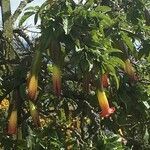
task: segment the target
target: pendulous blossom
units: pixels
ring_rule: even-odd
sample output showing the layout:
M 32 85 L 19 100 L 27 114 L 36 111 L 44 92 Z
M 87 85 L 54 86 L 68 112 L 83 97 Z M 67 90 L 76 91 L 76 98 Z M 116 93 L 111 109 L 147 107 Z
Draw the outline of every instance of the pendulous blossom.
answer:
M 37 96 L 38 82 L 38 76 L 37 76 L 33 74 L 33 75 L 30 76 L 29 74 L 28 87 L 27 85 L 28 96 L 30 100 L 35 100 Z
M 110 108 L 106 95 L 104 91 L 101 91 L 99 89 L 97 95 L 99 104 L 102 111 L 101 110 L 100 116 L 103 117 L 107 117 L 111 115 L 113 112 L 114 114 L 115 108 L 114 107 Z
M 60 96 L 61 92 L 61 71 L 59 67 L 55 65 L 53 66 L 52 77 L 53 87 L 54 91 L 57 96 Z
M 33 121 L 36 126 L 36 127 L 40 127 L 41 126 L 40 123 L 39 117 L 39 113 L 35 105 L 32 101 L 29 100 L 29 108 L 31 116 Z
M 17 131 L 17 110 L 13 110 L 10 115 L 9 119 L 8 120 L 8 124 L 7 133 L 10 135 L 15 134 Z

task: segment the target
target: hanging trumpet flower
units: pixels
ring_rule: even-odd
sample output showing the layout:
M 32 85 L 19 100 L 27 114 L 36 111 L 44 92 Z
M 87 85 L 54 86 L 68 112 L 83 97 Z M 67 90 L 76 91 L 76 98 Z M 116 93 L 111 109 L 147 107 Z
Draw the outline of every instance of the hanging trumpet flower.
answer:
M 29 74 L 29 79 L 27 88 L 28 92 L 28 96 L 30 100 L 35 100 L 37 96 L 38 82 L 38 77 L 39 76 L 35 75 L 30 76 Z
M 30 100 L 36 100 L 37 96 L 38 84 L 38 74 L 40 70 L 41 60 L 42 54 L 41 50 L 37 50 L 33 59 L 33 62 L 32 67 L 27 80 L 28 84 L 27 82 L 27 92 L 29 93 L 27 93 Z
M 61 82 L 62 74 L 61 70 L 63 67 L 64 57 L 64 53 L 61 48 L 61 45 L 58 39 L 54 37 L 52 37 L 49 48 L 49 52 L 53 63 L 52 78 L 54 93 L 58 96 L 62 95 L 61 94 Z
M 107 117 L 111 115 L 113 112 L 114 114 L 115 108 L 114 107 L 110 108 L 106 95 L 104 91 L 101 91 L 99 89 L 97 95 L 99 104 L 102 111 L 101 110 L 100 116 L 103 117 Z
M 32 119 L 35 125 L 38 127 L 40 126 L 39 114 L 37 109 L 35 105 L 32 101 L 29 100 L 29 108 Z
M 55 65 L 53 66 L 52 77 L 53 87 L 54 91 L 57 96 L 60 96 L 61 92 L 61 71 L 59 67 Z
M 9 113 L 8 119 L 7 132 L 9 135 L 16 134 L 18 127 L 18 109 L 21 105 L 21 101 L 20 101 L 21 99 L 19 91 L 19 86 L 18 88 L 13 90 L 12 95 L 12 100 L 10 104 L 9 109 L 10 115 Z
M 10 115 L 10 116 L 8 120 L 8 125 L 7 132 L 9 135 L 16 134 L 17 130 L 17 110 L 13 110 Z

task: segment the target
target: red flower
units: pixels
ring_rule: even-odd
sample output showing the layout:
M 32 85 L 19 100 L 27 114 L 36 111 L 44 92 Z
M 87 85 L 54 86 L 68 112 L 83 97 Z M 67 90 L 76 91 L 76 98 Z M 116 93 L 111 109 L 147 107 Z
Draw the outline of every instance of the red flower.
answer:
M 100 106 L 102 110 L 100 114 L 101 117 L 107 117 L 110 116 L 113 112 L 114 114 L 115 108 L 114 107 L 110 108 L 109 105 L 106 95 L 104 91 L 101 91 L 99 90 L 97 95 L 99 103 Z
M 101 83 L 105 89 L 106 88 L 110 85 L 110 84 L 108 76 L 108 74 L 106 73 L 102 75 L 101 78 Z

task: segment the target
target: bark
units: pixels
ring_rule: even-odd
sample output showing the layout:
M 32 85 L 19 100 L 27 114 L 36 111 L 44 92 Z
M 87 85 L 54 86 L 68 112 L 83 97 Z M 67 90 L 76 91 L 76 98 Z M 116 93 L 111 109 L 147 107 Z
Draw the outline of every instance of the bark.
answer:
M 6 59 L 15 59 L 15 53 L 12 46 L 13 40 L 13 28 L 11 15 L 10 0 L 3 0 L 1 1 L 2 9 L 2 15 L 3 27 L 4 31 L 3 36 L 5 40 L 4 44 L 4 48 L 3 52 Z

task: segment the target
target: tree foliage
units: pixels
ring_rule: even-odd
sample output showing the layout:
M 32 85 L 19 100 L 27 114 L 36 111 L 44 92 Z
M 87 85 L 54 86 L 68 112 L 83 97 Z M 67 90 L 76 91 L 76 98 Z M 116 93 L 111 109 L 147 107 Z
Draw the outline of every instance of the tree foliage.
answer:
M 138 0 L 134 1 L 126 0 L 88 0 L 85 2 L 76 3 L 72 0 L 47 0 L 40 6 L 26 8 L 24 14 L 20 20 L 19 26 L 20 30 L 14 30 L 14 39 L 17 44 L 13 44 L 13 49 L 17 57 L 12 60 L 8 60 L 3 52 L 0 55 L 2 59 L 0 63 L 1 71 L 0 89 L 1 110 L 0 142 L 2 148 L 7 149 L 15 148 L 20 149 L 65 149 L 69 150 L 84 149 L 89 149 L 108 150 L 115 149 L 119 150 L 128 149 L 149 149 L 150 137 L 149 139 L 150 123 L 150 59 L 150 11 L 149 13 L 150 3 L 146 0 Z M 23 24 L 31 15 L 34 15 L 34 23 L 40 22 L 39 28 L 41 32 L 38 38 L 31 42 L 24 34 L 21 28 Z M 3 103 L 8 100 L 10 104 L 9 109 L 5 108 Z M 18 33 L 25 39 L 22 42 Z M 2 40 L 7 40 L 2 35 Z

